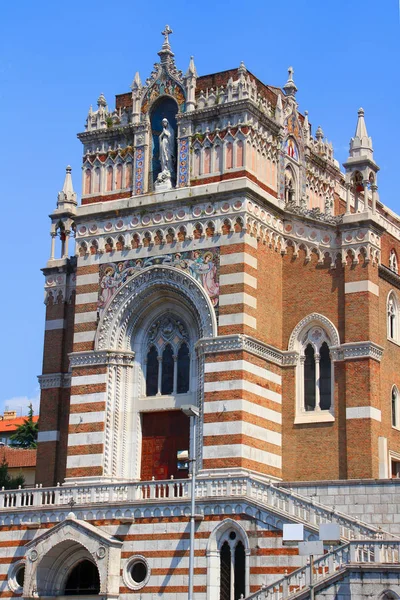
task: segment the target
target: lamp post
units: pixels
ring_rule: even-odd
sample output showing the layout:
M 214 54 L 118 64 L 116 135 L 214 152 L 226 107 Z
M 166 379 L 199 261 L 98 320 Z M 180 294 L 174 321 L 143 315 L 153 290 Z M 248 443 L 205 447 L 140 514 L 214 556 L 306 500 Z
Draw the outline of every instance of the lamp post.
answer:
M 196 430 L 197 418 L 199 415 L 199 409 L 193 405 L 182 405 L 181 408 L 185 415 L 189 416 L 191 421 L 192 437 L 192 451 L 189 457 L 189 461 L 191 464 L 191 503 L 190 526 L 190 537 L 189 560 L 189 581 L 188 600 L 193 600 L 194 559 L 194 546 L 195 524 L 195 491 L 196 469 Z

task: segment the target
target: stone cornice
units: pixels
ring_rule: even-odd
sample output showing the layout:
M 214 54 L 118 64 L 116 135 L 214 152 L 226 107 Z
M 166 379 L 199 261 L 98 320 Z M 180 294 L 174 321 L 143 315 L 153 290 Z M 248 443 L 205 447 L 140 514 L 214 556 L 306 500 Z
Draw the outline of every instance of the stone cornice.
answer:
M 71 387 L 71 373 L 53 373 L 51 374 L 43 374 L 38 376 L 39 385 L 41 389 L 62 388 Z
M 237 351 L 245 351 L 260 357 L 269 362 L 282 366 L 292 366 L 297 364 L 298 356 L 298 352 L 293 352 L 283 351 L 264 343 L 249 336 L 239 334 L 235 335 L 231 335 L 221 336 L 213 338 L 203 338 L 198 341 L 196 345 L 197 352 L 201 355 L 213 353 Z
M 400 289 L 400 275 L 399 275 L 387 267 L 383 265 L 379 265 L 379 277 L 380 277 L 391 284 L 392 285 L 399 289 Z
M 69 354 L 71 368 L 86 366 L 107 365 L 128 366 L 132 368 L 136 352 L 127 351 L 101 350 L 102 351 L 77 352 Z
M 338 361 L 355 359 L 366 358 L 371 358 L 380 362 L 384 349 L 377 344 L 371 341 L 362 341 L 358 342 L 346 343 L 339 346 L 331 346 L 330 351 L 331 357 L 333 361 Z

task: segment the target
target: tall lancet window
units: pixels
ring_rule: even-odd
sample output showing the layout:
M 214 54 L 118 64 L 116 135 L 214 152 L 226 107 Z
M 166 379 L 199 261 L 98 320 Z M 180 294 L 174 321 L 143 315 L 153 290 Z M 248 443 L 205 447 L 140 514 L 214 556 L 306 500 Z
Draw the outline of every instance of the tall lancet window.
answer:
M 292 333 L 289 344 L 289 350 L 296 352 L 297 357 L 296 370 L 296 410 L 295 423 L 302 423 L 322 421 L 326 422 L 334 420 L 334 364 L 331 354 L 337 352 L 337 348 L 340 344 L 339 336 L 335 327 L 326 317 L 315 313 L 304 318 Z
M 174 315 L 168 314 L 157 319 L 151 326 L 147 337 L 146 384 L 146 396 L 183 394 L 190 392 L 190 376 L 191 368 L 190 341 L 185 324 Z
M 389 339 L 395 342 L 400 342 L 399 328 L 399 305 L 398 300 L 396 295 L 393 291 L 389 293 L 387 303 L 387 334 Z
M 236 531 L 232 530 L 224 536 L 220 543 L 220 600 L 238 600 L 246 595 L 246 555 L 245 548 Z

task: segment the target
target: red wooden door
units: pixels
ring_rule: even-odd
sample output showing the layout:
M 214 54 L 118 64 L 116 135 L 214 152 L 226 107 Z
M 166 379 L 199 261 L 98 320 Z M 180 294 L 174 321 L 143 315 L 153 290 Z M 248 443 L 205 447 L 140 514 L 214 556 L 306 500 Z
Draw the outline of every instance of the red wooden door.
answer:
M 189 438 L 190 422 L 189 418 L 180 411 L 162 411 L 164 412 L 142 413 L 142 448 L 141 479 L 148 482 L 153 477 L 157 480 L 169 479 L 172 476 L 179 478 L 187 477 L 189 473 L 185 470 L 177 470 L 177 450 L 189 450 Z

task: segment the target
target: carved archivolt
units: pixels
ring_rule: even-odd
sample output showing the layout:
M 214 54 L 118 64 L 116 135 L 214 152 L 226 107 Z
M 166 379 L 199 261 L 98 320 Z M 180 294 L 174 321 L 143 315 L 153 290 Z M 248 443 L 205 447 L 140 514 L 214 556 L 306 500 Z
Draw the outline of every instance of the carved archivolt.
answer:
M 328 337 L 329 337 L 330 345 L 335 346 L 340 346 L 340 341 L 338 331 L 334 324 L 326 317 L 318 313 L 311 313 L 300 321 L 293 330 L 289 340 L 288 349 L 290 351 L 296 350 L 296 344 L 303 329 L 308 326 L 317 325 L 321 326 L 325 331 Z
M 96 350 L 111 349 L 120 349 L 124 346 L 128 326 L 133 314 L 137 311 L 137 307 L 157 291 L 161 295 L 166 291 L 172 292 L 176 295 L 192 305 L 198 323 L 200 337 L 214 337 L 217 332 L 217 326 L 215 312 L 210 300 L 202 288 L 191 276 L 171 267 L 163 266 L 164 267 L 152 266 L 136 274 L 123 285 L 105 310 L 100 321 L 95 342 Z

